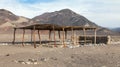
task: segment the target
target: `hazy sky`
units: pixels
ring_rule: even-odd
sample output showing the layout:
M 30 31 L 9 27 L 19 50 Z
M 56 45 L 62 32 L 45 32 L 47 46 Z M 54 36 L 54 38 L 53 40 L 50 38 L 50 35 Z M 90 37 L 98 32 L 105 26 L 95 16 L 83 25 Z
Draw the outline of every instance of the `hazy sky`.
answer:
M 14 14 L 27 17 L 32 18 L 45 12 L 50 12 L 57 11 L 63 9 L 68 8 L 79 14 L 84 16 L 88 19 L 97 24 L 101 26 L 108 27 L 120 27 L 120 0 L 0 0 L 0 9 L 6 9 L 14 13 Z

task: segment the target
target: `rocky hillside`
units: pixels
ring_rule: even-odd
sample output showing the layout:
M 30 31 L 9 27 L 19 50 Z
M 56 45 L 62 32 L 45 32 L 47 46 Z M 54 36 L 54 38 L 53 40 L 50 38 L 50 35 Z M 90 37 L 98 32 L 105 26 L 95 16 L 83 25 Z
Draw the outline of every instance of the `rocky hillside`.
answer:
M 120 33 L 120 28 L 112 28 L 114 29 L 110 29 L 112 30 Z
M 14 21 L 19 19 L 19 17 L 15 15 L 11 12 L 4 9 L 0 9 L 0 25 L 8 21 Z
M 35 22 L 38 23 L 47 23 L 60 25 L 65 26 L 90 26 L 97 27 L 98 28 L 97 33 L 99 35 L 116 35 L 117 34 L 118 35 L 120 33 L 112 31 L 106 28 L 104 28 L 92 22 L 83 16 L 76 13 L 69 9 L 64 9 L 62 10 L 53 12 L 45 13 L 41 15 L 37 16 L 31 19 Z
M 99 29 L 98 28 L 97 33 L 100 35 L 120 35 L 120 33 L 116 31 L 111 30 L 107 28 L 103 28 L 103 27 Z
M 92 22 L 83 16 L 76 13 L 69 9 L 65 9 L 58 11 L 46 13 L 43 14 L 35 17 L 31 19 L 26 18 L 21 16 L 18 16 L 9 11 L 4 9 L 0 9 L 0 31 L 2 31 L 3 33 L 4 30 L 9 32 L 11 30 L 8 30 L 15 26 L 23 26 L 34 23 L 40 23 L 55 24 L 65 26 L 90 26 L 97 27 L 98 29 L 97 33 L 98 32 L 100 34 L 112 35 L 114 34 L 116 35 L 117 33 L 110 30 L 106 28 L 101 27 L 98 25 Z
M 86 18 L 83 16 L 76 13 L 69 9 L 64 9 L 62 10 L 49 13 L 45 13 L 41 15 L 37 16 L 31 19 L 35 22 L 42 23 L 48 23 L 60 25 L 65 26 L 82 26 L 86 25 L 91 26 L 96 26 L 94 27 L 98 26 L 97 27 L 99 26 L 94 23 L 90 21 Z
M 0 9 L 0 29 L 2 26 L 2 28 L 10 26 L 8 27 L 13 27 L 11 26 L 22 24 L 24 22 L 28 22 L 29 19 L 24 17 L 18 16 L 9 11 L 4 9 Z

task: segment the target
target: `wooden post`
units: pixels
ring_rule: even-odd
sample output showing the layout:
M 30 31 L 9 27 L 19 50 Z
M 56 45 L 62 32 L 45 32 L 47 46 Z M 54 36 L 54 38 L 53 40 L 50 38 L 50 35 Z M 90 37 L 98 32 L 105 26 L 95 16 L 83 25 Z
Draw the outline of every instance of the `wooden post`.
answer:
M 85 28 L 83 28 L 83 32 L 85 44 L 86 46 L 86 33 Z
M 75 44 L 76 46 L 78 41 L 77 40 L 77 32 L 75 30 Z
M 51 30 L 49 30 L 49 40 L 51 40 Z
M 23 34 L 22 43 L 23 48 L 24 46 L 24 41 L 25 29 L 23 29 Z
M 75 43 L 74 36 L 74 32 L 73 27 L 71 27 L 72 33 L 72 38 L 71 36 L 73 44 L 74 46 Z
M 58 31 L 59 39 L 61 39 L 60 31 Z
M 73 28 L 71 26 L 72 33 L 71 40 L 74 41 L 73 39 L 74 33 Z
M 39 40 L 40 46 L 41 44 L 41 35 L 39 29 L 38 31 Z
M 33 41 L 33 39 L 32 41 L 33 37 L 33 30 L 31 28 L 31 46 Z
M 16 32 L 16 28 L 14 28 L 13 40 L 12 44 L 13 43 L 14 46 L 15 42 L 15 38 Z
M 55 27 L 53 25 L 54 37 L 54 47 L 58 47 L 56 45 L 56 38 L 55 35 L 56 37 L 55 32 Z
M 94 45 L 96 45 L 96 29 L 94 29 Z
M 34 31 L 34 48 L 36 48 L 36 43 L 35 40 L 36 42 L 35 37 L 35 25 L 33 29 Z
M 65 30 L 65 39 L 67 39 L 67 30 Z
M 64 29 L 64 27 L 62 33 L 63 31 L 63 44 L 65 48 L 66 46 L 66 45 L 64 41 L 65 41 Z

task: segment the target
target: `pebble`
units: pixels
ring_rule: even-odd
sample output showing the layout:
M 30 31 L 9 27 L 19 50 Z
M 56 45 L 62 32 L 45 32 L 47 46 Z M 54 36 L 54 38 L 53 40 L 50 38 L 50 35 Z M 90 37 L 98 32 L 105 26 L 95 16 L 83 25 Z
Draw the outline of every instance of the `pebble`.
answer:
M 46 58 L 42 58 L 39 60 L 43 61 L 47 61 L 47 59 Z
M 106 66 L 100 66 L 103 67 L 108 67 Z
M 28 61 L 27 63 L 26 61 L 26 64 L 30 64 L 32 63 Z
M 56 57 L 52 57 L 49 59 L 56 60 L 58 59 Z
M 6 54 L 6 56 L 10 56 L 10 54 Z

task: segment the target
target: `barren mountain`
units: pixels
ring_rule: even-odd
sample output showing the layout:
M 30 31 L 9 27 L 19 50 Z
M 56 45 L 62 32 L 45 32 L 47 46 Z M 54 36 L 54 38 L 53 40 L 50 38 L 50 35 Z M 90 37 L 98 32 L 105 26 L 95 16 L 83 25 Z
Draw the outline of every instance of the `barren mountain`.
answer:
M 103 28 L 103 27 L 99 29 L 98 28 L 97 33 L 100 35 L 120 35 L 120 33 L 116 31 L 111 30 L 107 28 Z
M 37 16 L 32 19 L 34 22 L 43 23 L 47 23 L 60 25 L 65 26 L 84 26 L 85 25 L 94 26 L 96 26 L 94 27 L 99 26 L 94 23 L 90 21 L 86 18 L 83 16 L 76 13 L 69 9 L 64 9 L 62 10 L 49 13 L 45 13 L 41 15 Z
M 110 29 L 112 30 L 120 33 L 120 27 L 116 28 Z
M 15 15 L 11 12 L 7 10 L 3 9 L 0 9 L 0 25 L 8 21 L 14 21 L 19 19 L 19 17 Z
M 9 26 L 10 28 L 10 26 L 22 24 L 22 23 L 30 21 L 29 20 L 29 19 L 24 17 L 18 16 L 9 11 L 4 9 L 0 9 L 0 27 L 4 27 Z
M 118 33 L 113 31 L 112 31 L 106 28 L 101 27 L 94 23 L 89 20 L 83 16 L 76 13 L 69 9 L 65 9 L 58 11 L 46 13 L 43 14 L 35 17 L 31 19 L 26 18 L 21 16 L 18 16 L 9 11 L 4 9 L 0 9 L 0 31 L 4 31 L 4 30 L 9 32 L 11 30 L 8 30 L 13 28 L 11 27 L 18 26 L 23 26 L 27 25 L 31 23 L 40 23 L 55 24 L 65 26 L 90 26 L 97 27 L 98 29 L 97 33 L 99 34 L 114 35 L 112 34 L 116 35 Z
M 18 16 L 9 11 L 4 9 L 0 9 L 0 33 L 7 33 L 14 32 L 12 31 L 13 27 L 17 26 L 21 26 L 29 24 L 28 23 L 29 19 L 24 17 Z
M 118 33 L 110 30 L 106 28 L 104 28 L 92 22 L 83 16 L 76 13 L 69 9 L 64 9 L 62 10 L 53 12 L 45 13 L 41 15 L 37 16 L 31 19 L 35 22 L 39 23 L 43 23 L 54 24 L 65 26 L 90 26 L 97 27 L 98 28 L 97 33 L 97 34 L 102 35 L 100 34 L 105 35 L 116 35 L 117 34 L 118 36 Z

